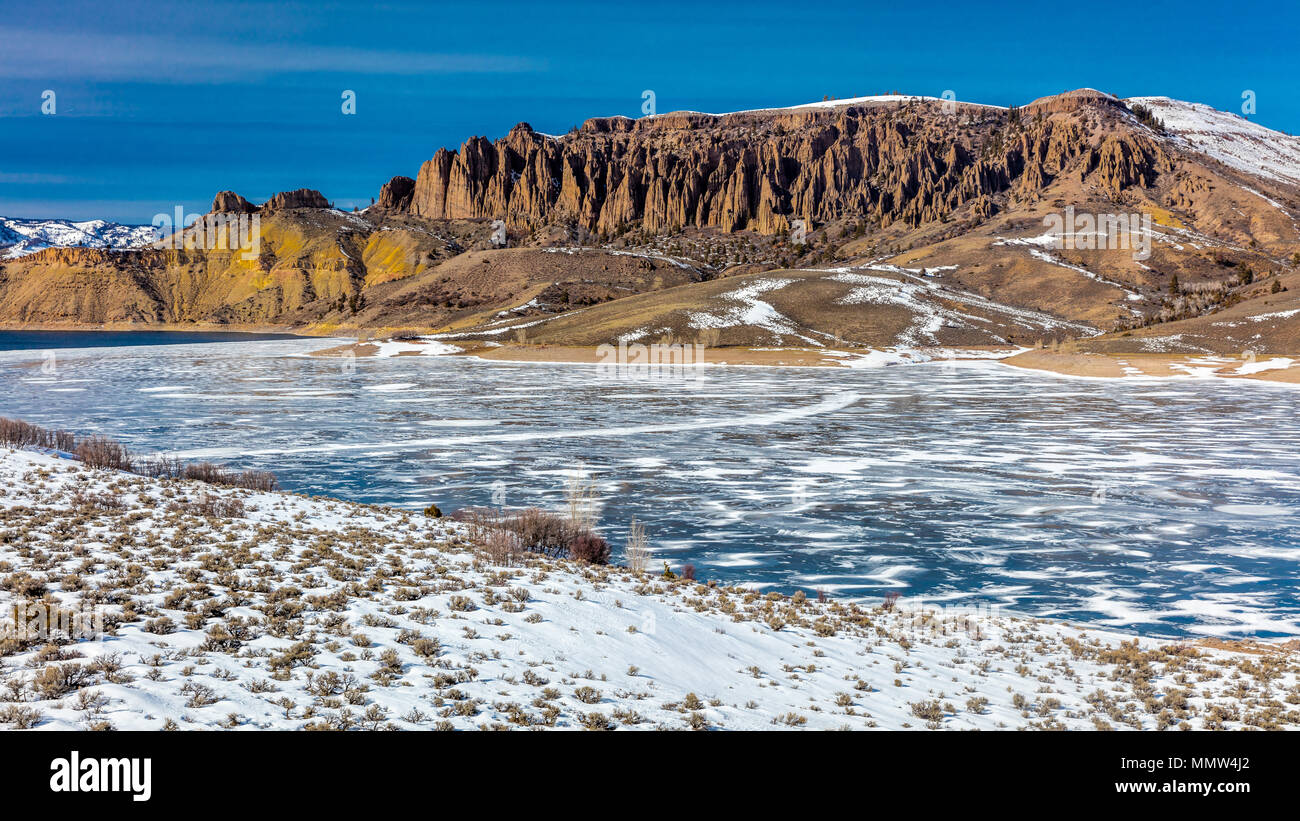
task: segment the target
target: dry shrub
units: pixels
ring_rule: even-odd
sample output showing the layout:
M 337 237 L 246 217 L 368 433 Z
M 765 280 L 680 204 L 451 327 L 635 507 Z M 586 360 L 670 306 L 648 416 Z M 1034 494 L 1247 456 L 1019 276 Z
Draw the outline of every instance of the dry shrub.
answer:
M 0 442 L 20 447 L 35 447 L 53 449 L 70 452 L 76 448 L 75 438 L 72 434 L 62 430 L 50 430 L 24 421 L 0 417 Z
M 91 493 L 81 488 L 76 488 L 71 493 L 72 501 L 76 507 L 94 512 L 124 510 L 127 504 L 118 496 L 108 493 Z
M 612 550 L 605 539 L 592 532 L 586 531 L 574 535 L 569 544 L 569 553 L 571 558 L 595 564 L 608 564 Z
M 91 683 L 94 678 L 93 672 L 86 667 L 75 663 L 53 664 L 44 668 L 31 682 L 31 687 L 42 699 L 55 699 L 63 696 Z
M 171 634 L 176 631 L 175 623 L 170 617 L 163 615 L 155 619 L 147 621 L 143 628 L 145 631 L 161 635 Z
M 54 449 L 70 453 L 90 467 L 128 471 L 153 478 L 196 480 L 211 484 L 269 492 L 278 489 L 278 481 L 272 472 L 251 469 L 240 471 L 208 462 L 189 464 L 165 456 L 136 458 L 120 443 L 99 434 L 77 441 L 73 434 L 60 430 L 51 430 L 23 421 L 0 417 L 0 442 L 15 446 Z
M 448 606 L 451 611 L 460 612 L 469 612 L 478 609 L 471 599 L 466 596 L 454 595 L 449 598 Z
M 558 559 L 566 557 L 607 565 L 612 550 L 606 541 L 586 527 L 578 525 L 564 516 L 531 507 L 508 515 L 495 509 L 476 508 L 458 510 L 451 516 L 454 520 L 466 523 L 469 527 L 469 540 L 497 564 L 510 564 L 524 551 L 539 552 Z
M 236 650 L 242 645 L 242 641 L 230 632 L 224 624 L 219 622 L 210 627 L 206 634 L 202 648 L 207 651 L 214 652 L 232 652 Z
M 278 486 L 277 478 L 271 472 L 248 469 L 239 473 L 225 466 L 206 462 L 185 465 L 181 470 L 178 479 L 195 480 L 211 484 L 228 486 L 268 492 L 276 490 Z
M 186 463 L 163 456 L 138 461 L 135 472 L 154 478 L 200 481 L 209 484 L 269 492 L 278 489 L 278 481 L 272 472 L 249 469 L 240 472 L 226 466 L 208 462 Z
M 205 684 L 197 682 L 186 682 L 180 689 L 180 693 L 190 695 L 185 706 L 189 708 L 201 708 L 216 703 L 221 700 L 213 688 Z
M 585 704 L 595 704 L 601 701 L 602 697 L 602 693 L 594 688 L 586 685 L 574 689 L 573 696 L 579 701 Z
M 0 723 L 10 724 L 16 729 L 30 729 L 38 725 L 44 717 L 38 710 L 20 705 L 9 705 L 0 709 Z
M 138 474 L 152 478 L 176 478 L 184 468 L 184 463 L 179 460 L 161 456 L 147 457 L 136 460 L 135 470 Z
M 469 539 L 472 543 L 481 545 L 485 541 L 487 532 L 500 526 L 501 522 L 501 515 L 499 511 L 489 508 L 463 508 L 454 512 L 451 517 L 455 521 L 464 523 L 468 526 L 469 534 Z
M 77 444 L 74 452 L 77 458 L 85 464 L 93 468 L 102 468 L 126 471 L 130 471 L 132 466 L 131 456 L 124 446 L 120 443 L 103 436 L 96 435 L 82 440 Z
M 212 518 L 239 518 L 245 516 L 246 508 L 239 498 L 224 497 L 214 494 L 205 494 L 197 499 L 184 499 L 173 502 L 169 507 L 169 511 L 190 515 Z
M 296 667 L 310 664 L 315 656 L 315 649 L 311 643 L 306 641 L 301 641 L 286 649 L 282 654 L 273 656 L 268 661 L 268 666 L 274 670 L 288 670 Z
M 451 518 L 468 525 L 467 535 L 469 543 L 491 556 L 493 550 L 500 552 L 505 546 L 500 544 L 490 545 L 495 539 L 495 535 L 500 531 L 502 519 L 500 511 L 489 508 L 466 508 L 455 511 Z
M 493 523 L 516 534 L 523 548 L 558 557 L 566 557 L 598 564 L 608 564 L 611 550 L 607 541 L 592 531 L 590 527 L 563 516 L 533 508 L 529 508 Z
M 525 547 L 532 549 L 541 549 L 548 552 L 561 548 L 567 548 L 574 532 L 574 527 L 563 517 L 534 507 L 525 509 L 512 516 L 501 520 L 500 526 L 513 531 Z
M 440 644 L 437 639 L 422 637 L 412 642 L 411 646 L 413 651 L 419 656 L 423 658 L 431 658 L 437 656 L 440 649 Z
M 27 598 L 38 598 L 45 594 L 46 584 L 44 580 L 34 576 L 25 571 L 18 571 L 0 580 L 0 588 Z
M 507 530 L 495 529 L 488 532 L 483 543 L 483 550 L 491 561 L 495 564 L 503 566 L 511 566 L 524 551 L 520 537 L 515 533 Z

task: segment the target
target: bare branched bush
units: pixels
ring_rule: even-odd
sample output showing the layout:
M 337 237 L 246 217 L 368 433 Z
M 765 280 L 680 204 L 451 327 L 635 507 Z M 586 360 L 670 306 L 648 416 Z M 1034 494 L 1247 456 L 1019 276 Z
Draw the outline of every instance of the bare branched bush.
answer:
M 21 705 L 8 705 L 0 710 L 0 724 L 10 724 L 16 729 L 29 729 L 38 725 L 44 717 L 40 712 L 32 708 Z
M 91 683 L 94 678 L 93 672 L 88 668 L 76 663 L 54 664 L 46 667 L 31 681 L 31 689 L 44 699 L 54 699 L 59 698 Z
M 82 440 L 77 443 L 74 453 L 79 460 L 91 467 L 127 471 L 131 470 L 132 463 L 130 454 L 122 444 L 103 436 L 96 435 Z
M 253 470 L 235 471 L 225 466 L 206 462 L 183 465 L 177 477 L 184 480 L 196 480 L 211 484 L 243 488 L 260 491 L 274 491 L 278 485 L 276 478 L 271 472 Z
M 278 482 L 273 473 L 251 469 L 238 471 L 225 466 L 209 462 L 187 463 L 164 456 L 159 456 L 140 460 L 133 471 L 152 478 L 162 478 L 198 481 L 215 485 L 243 488 L 251 490 L 269 492 L 278 489 Z
M 501 515 L 499 511 L 491 508 L 466 508 L 455 511 L 452 518 L 457 521 L 465 523 L 468 527 L 468 539 L 470 543 L 482 547 L 485 543 L 490 532 L 500 527 Z
M 589 531 L 576 534 L 569 543 L 569 553 L 571 558 L 595 564 L 608 564 L 612 552 L 607 540 Z
M 169 507 L 170 511 L 192 515 L 213 518 L 239 518 L 245 516 L 246 508 L 239 498 L 224 497 L 214 494 L 206 493 L 195 499 L 184 499 L 173 502 Z
M 221 700 L 214 689 L 208 685 L 196 682 L 188 682 L 181 687 L 180 693 L 190 695 L 186 702 L 186 707 L 193 708 L 201 708 L 216 703 Z
M 65 431 L 46 429 L 24 421 L 0 417 L 0 442 L 20 447 L 32 447 L 45 448 L 71 452 L 76 448 L 74 435 Z
M 508 530 L 495 529 L 488 532 L 483 544 L 483 549 L 490 561 L 500 566 L 511 566 L 520 556 L 524 552 L 520 536 Z
M 26 598 L 38 598 L 44 594 L 46 589 L 45 581 L 25 571 L 19 571 L 0 579 L 0 589 L 7 590 Z
M 558 548 L 567 548 L 574 530 L 570 523 L 564 517 L 535 508 L 528 508 L 500 521 L 500 526 L 513 531 L 520 539 L 524 547 L 531 549 L 540 548 L 548 552 Z
M 650 557 L 650 553 L 643 525 L 634 518 L 629 525 L 629 531 L 625 551 L 629 569 L 636 573 L 642 573 L 646 571 Z
M 88 466 L 133 472 L 147 477 L 201 481 L 210 484 L 270 492 L 278 489 L 278 481 L 272 472 L 249 469 L 241 471 L 208 462 L 189 464 L 164 456 L 140 458 L 133 455 L 121 443 L 98 434 L 78 441 L 72 434 L 61 430 L 51 430 L 23 421 L 0 417 L 0 442 L 16 446 L 54 449 L 72 454 Z
M 124 510 L 127 504 L 120 497 L 107 493 L 91 493 L 79 488 L 75 488 L 70 495 L 73 503 L 77 508 L 93 512 Z
M 472 600 L 465 596 L 454 595 L 450 597 L 448 604 L 449 609 L 456 612 L 468 612 L 477 609 Z

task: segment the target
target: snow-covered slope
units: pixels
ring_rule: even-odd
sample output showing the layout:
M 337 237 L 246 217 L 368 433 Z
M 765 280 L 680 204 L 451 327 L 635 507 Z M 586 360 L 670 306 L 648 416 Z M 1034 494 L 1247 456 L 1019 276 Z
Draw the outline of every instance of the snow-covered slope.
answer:
M 694 728 L 776 729 L 1294 727 L 1300 715 L 1276 699 L 1300 691 L 1295 657 L 1274 646 L 1243 653 L 1124 636 L 997 614 L 881 606 L 713 585 L 526 555 L 502 566 L 474 547 L 465 526 L 402 511 L 277 493 L 261 493 L 94 470 L 53 456 L 0 448 L 0 619 L 27 599 L 85 614 L 103 610 L 104 634 L 55 646 L 33 631 L 0 636 L 0 727 L 51 729 L 255 729 Z
M 51 247 L 71 247 L 75 246 L 116 249 L 141 247 L 158 239 L 154 227 L 124 225 L 101 220 L 75 222 L 66 220 L 42 219 L 24 219 L 0 217 L 0 257 L 15 258 Z
M 735 114 L 746 114 L 762 112 L 789 111 L 818 108 L 835 108 L 876 103 L 945 102 L 967 106 L 977 106 L 993 110 L 1005 110 L 1003 106 L 979 103 L 974 103 L 924 95 L 910 95 L 888 94 L 824 100 L 788 106 L 779 106 L 767 108 L 741 110 L 728 112 L 700 112 L 692 110 L 675 111 L 656 116 L 666 116 L 670 114 L 702 114 L 719 117 Z
M 1191 148 L 1236 169 L 1277 181 L 1300 185 L 1300 138 L 1277 132 L 1228 112 L 1219 111 L 1207 105 L 1180 101 L 1165 97 L 1130 97 L 1126 103 L 1139 103 L 1151 109 L 1174 138 Z

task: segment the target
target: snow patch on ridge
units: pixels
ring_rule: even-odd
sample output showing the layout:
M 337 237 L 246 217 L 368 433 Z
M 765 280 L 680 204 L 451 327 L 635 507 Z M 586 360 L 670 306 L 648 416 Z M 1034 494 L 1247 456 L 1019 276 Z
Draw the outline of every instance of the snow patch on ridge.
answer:
M 693 329 L 718 329 L 739 326 L 752 326 L 762 328 L 778 336 L 791 335 L 817 347 L 824 347 L 823 343 L 801 334 L 796 324 L 768 303 L 758 298 L 760 294 L 784 288 L 797 280 L 791 279 L 760 279 L 734 291 L 721 295 L 722 299 L 730 300 L 741 304 L 718 312 L 688 312 L 688 323 Z
M 1029 330 L 1066 330 L 1085 335 L 1096 335 L 1100 332 L 1089 326 L 1061 319 L 1042 313 L 1001 304 L 974 293 L 941 289 L 933 283 L 900 281 L 887 277 L 864 274 L 863 269 L 916 277 L 917 272 L 887 264 L 872 264 L 858 268 L 832 268 L 831 280 L 855 286 L 836 302 L 843 305 L 870 304 L 899 306 L 915 314 L 912 323 L 897 339 L 902 347 L 915 348 L 939 345 L 937 334 L 944 327 L 977 328 L 1001 341 L 1005 340 L 974 323 L 988 324 L 989 319 L 938 305 L 937 299 L 959 301 L 971 306 L 1010 317 L 1014 323 Z
M 1300 138 L 1283 134 L 1228 112 L 1219 111 L 1205 104 L 1184 102 L 1161 96 L 1130 98 L 1124 102 L 1145 105 L 1162 121 L 1173 139 L 1232 168 L 1269 179 L 1300 185 Z
M 848 98 L 825 100 L 789 106 L 752 109 L 718 113 L 702 112 L 689 110 L 672 112 L 654 116 L 666 116 L 666 114 L 702 114 L 708 116 L 720 117 L 732 114 L 741 114 L 812 109 L 836 108 L 855 105 L 878 103 L 936 102 L 979 107 L 995 110 L 1005 110 L 1004 106 L 965 102 L 924 95 L 905 95 L 890 94 L 886 95 L 872 95 Z

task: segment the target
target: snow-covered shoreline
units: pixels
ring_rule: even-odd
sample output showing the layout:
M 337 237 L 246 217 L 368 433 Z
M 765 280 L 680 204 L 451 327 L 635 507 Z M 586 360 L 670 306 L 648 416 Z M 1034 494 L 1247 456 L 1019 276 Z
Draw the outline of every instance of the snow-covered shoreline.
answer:
M 1206 355 L 1183 355 L 1184 363 L 1167 364 L 1177 356 L 1153 354 L 1089 354 L 1096 362 L 1114 366 L 1112 375 L 1099 367 L 1082 372 L 1071 369 L 1067 355 L 1054 362 L 1025 360 L 1028 353 L 1031 359 L 1055 356 L 1049 351 L 1021 347 L 990 350 L 970 348 L 938 347 L 837 349 L 833 348 L 749 348 L 702 348 L 694 361 L 633 365 L 614 363 L 632 372 L 684 372 L 699 368 L 781 368 L 785 369 L 832 368 L 874 368 L 915 365 L 938 367 L 989 368 L 1020 375 L 1102 382 L 1151 383 L 1234 380 L 1248 384 L 1295 388 L 1300 383 L 1290 378 L 1300 357 L 1270 356 L 1258 362 Z M 458 356 L 484 363 L 520 365 L 561 365 L 600 369 L 610 367 L 610 363 L 600 360 L 597 347 L 504 345 L 496 343 L 485 349 L 461 349 L 430 336 L 413 341 L 371 341 L 340 345 L 311 353 L 316 356 L 353 356 L 387 358 L 398 356 L 431 357 Z M 1127 367 L 1132 362 L 1141 364 L 1149 359 L 1168 372 L 1147 373 L 1142 367 Z M 1230 364 L 1237 364 L 1237 369 L 1219 370 Z
M 90 601 L 105 617 L 106 636 L 57 645 L 9 638 L 0 657 L 0 724 L 41 729 L 117 729 L 488 728 L 932 728 L 957 729 L 1295 726 L 1300 720 L 1300 673 L 1294 653 L 1274 644 L 1231 650 L 1159 641 L 998 614 L 895 609 L 746 590 L 528 555 L 511 568 L 493 565 L 459 524 L 385 508 L 91 470 L 78 463 L 28 451 L 0 449 L 0 613 L 26 598 L 77 610 Z

